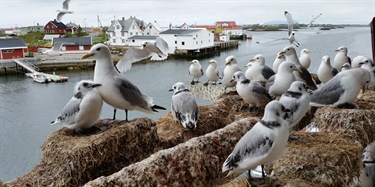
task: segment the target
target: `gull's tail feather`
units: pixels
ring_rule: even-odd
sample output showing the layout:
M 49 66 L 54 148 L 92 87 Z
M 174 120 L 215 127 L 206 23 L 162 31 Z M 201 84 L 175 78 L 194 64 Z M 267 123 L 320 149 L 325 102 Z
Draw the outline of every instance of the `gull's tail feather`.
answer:
M 163 107 L 158 105 L 154 105 L 151 107 L 152 111 L 157 112 L 159 111 L 157 110 L 165 110 L 167 109 Z

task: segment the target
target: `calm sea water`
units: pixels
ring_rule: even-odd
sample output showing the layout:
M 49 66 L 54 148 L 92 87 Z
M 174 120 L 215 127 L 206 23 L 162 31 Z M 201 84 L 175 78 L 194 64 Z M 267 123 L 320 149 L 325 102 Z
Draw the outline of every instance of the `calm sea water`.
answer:
M 2 76 L 0 78 L 0 180 L 8 181 L 29 172 L 39 161 L 41 154 L 40 147 L 48 135 L 62 127 L 48 125 L 59 113 L 66 103 L 71 98 L 74 85 L 80 80 L 93 78 L 93 69 L 83 71 L 73 71 L 55 72 L 59 74 L 63 74 L 69 77 L 69 81 L 64 83 L 38 84 L 23 74 Z M 154 98 L 154 103 L 165 107 L 169 110 L 150 115 L 135 111 L 129 112 L 129 119 L 140 117 L 148 117 L 155 120 L 169 111 L 172 93 L 168 92 L 172 85 L 179 81 L 186 82 L 191 80 L 188 70 L 190 59 L 182 60 L 169 60 L 145 64 L 134 64 L 131 70 L 123 74 L 128 79 L 138 86 L 142 92 Z M 349 56 L 354 57 L 360 54 L 368 57 L 372 57 L 370 27 L 365 28 L 350 28 L 321 31 L 317 35 L 318 29 L 302 29 L 297 31 L 297 40 L 302 45 L 297 49 L 298 53 L 303 47 L 311 50 L 312 65 L 309 69 L 311 73 L 316 73 L 323 55 L 330 55 L 332 63 L 335 55 L 335 49 L 342 45 L 348 46 Z M 267 65 L 271 66 L 278 52 L 288 45 L 288 41 L 283 40 L 267 43 L 262 43 L 286 37 L 286 31 L 279 31 L 275 32 L 249 32 L 253 36 L 252 40 L 242 41 L 238 48 L 222 52 L 217 56 L 206 58 L 198 58 L 205 70 L 209 59 L 214 59 L 218 61 L 220 73 L 224 68 L 225 58 L 230 55 L 236 56 L 240 66 L 246 65 L 250 58 L 260 53 L 265 56 Z M 112 118 L 113 108 L 105 104 L 101 114 L 101 118 Z M 117 118 L 125 119 L 125 112 L 117 111 Z M 199 99 L 198 103 L 203 106 L 212 102 Z M 205 77 L 200 81 L 206 81 Z

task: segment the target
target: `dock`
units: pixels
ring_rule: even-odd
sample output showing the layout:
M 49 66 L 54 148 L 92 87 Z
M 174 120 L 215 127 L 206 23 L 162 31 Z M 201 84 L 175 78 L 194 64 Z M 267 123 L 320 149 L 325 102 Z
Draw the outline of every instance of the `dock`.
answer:
M 176 49 L 173 55 L 170 56 L 179 57 L 184 57 L 182 58 L 189 57 L 197 57 L 213 55 L 218 54 L 223 50 L 234 48 L 237 48 L 239 44 L 239 40 L 228 40 L 230 41 L 219 42 L 215 42 L 213 46 L 211 46 L 200 48 L 188 50 L 187 49 L 181 50 L 183 49 Z

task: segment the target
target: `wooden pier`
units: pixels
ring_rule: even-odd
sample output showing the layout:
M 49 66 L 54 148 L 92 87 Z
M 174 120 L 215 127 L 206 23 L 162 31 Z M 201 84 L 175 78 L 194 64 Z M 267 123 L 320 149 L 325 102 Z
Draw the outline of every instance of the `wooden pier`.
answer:
M 227 49 L 236 48 L 237 48 L 239 44 L 239 40 L 229 40 L 231 41 L 221 42 L 215 42 L 213 46 L 206 47 L 197 49 L 189 50 L 180 50 L 176 49 L 173 55 L 170 56 L 179 57 L 195 57 L 208 56 L 218 54 L 223 50 Z

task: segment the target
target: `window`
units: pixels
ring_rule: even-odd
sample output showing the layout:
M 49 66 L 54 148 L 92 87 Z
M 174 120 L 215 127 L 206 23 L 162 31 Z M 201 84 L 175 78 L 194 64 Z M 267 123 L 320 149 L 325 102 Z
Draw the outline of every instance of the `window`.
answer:
M 182 41 L 181 45 L 185 45 L 185 43 L 186 42 Z
M 152 26 L 149 26 L 150 29 L 152 29 Z
M 125 43 L 126 40 L 124 39 L 122 39 L 122 43 Z
M 121 36 L 124 36 L 125 35 L 124 32 L 121 32 Z
M 79 48 L 79 50 L 84 50 L 84 46 L 80 45 Z
M 47 28 L 49 28 L 49 25 L 47 25 Z
M 120 29 L 120 25 L 116 25 L 116 29 Z
M 198 44 L 198 41 L 196 41 L 196 44 Z
M 149 31 L 148 33 L 147 31 L 147 35 L 150 35 Z
M 138 33 L 137 31 L 135 35 L 138 35 Z
M 113 39 L 113 43 L 116 43 L 116 39 Z
M 135 40 L 133 38 L 132 43 L 135 43 Z
M 130 36 L 132 36 L 132 32 L 130 32 Z
M 116 34 L 117 33 L 113 32 L 113 36 L 116 36 Z
M 13 53 L 14 50 L 12 49 L 6 49 L 1 51 L 3 52 L 1 53 Z
M 136 26 L 132 25 L 132 29 L 135 29 L 135 27 Z
M 175 44 L 177 44 L 177 41 L 175 41 Z
M 66 46 L 62 45 L 64 46 L 61 46 L 61 50 L 64 51 L 66 51 Z

